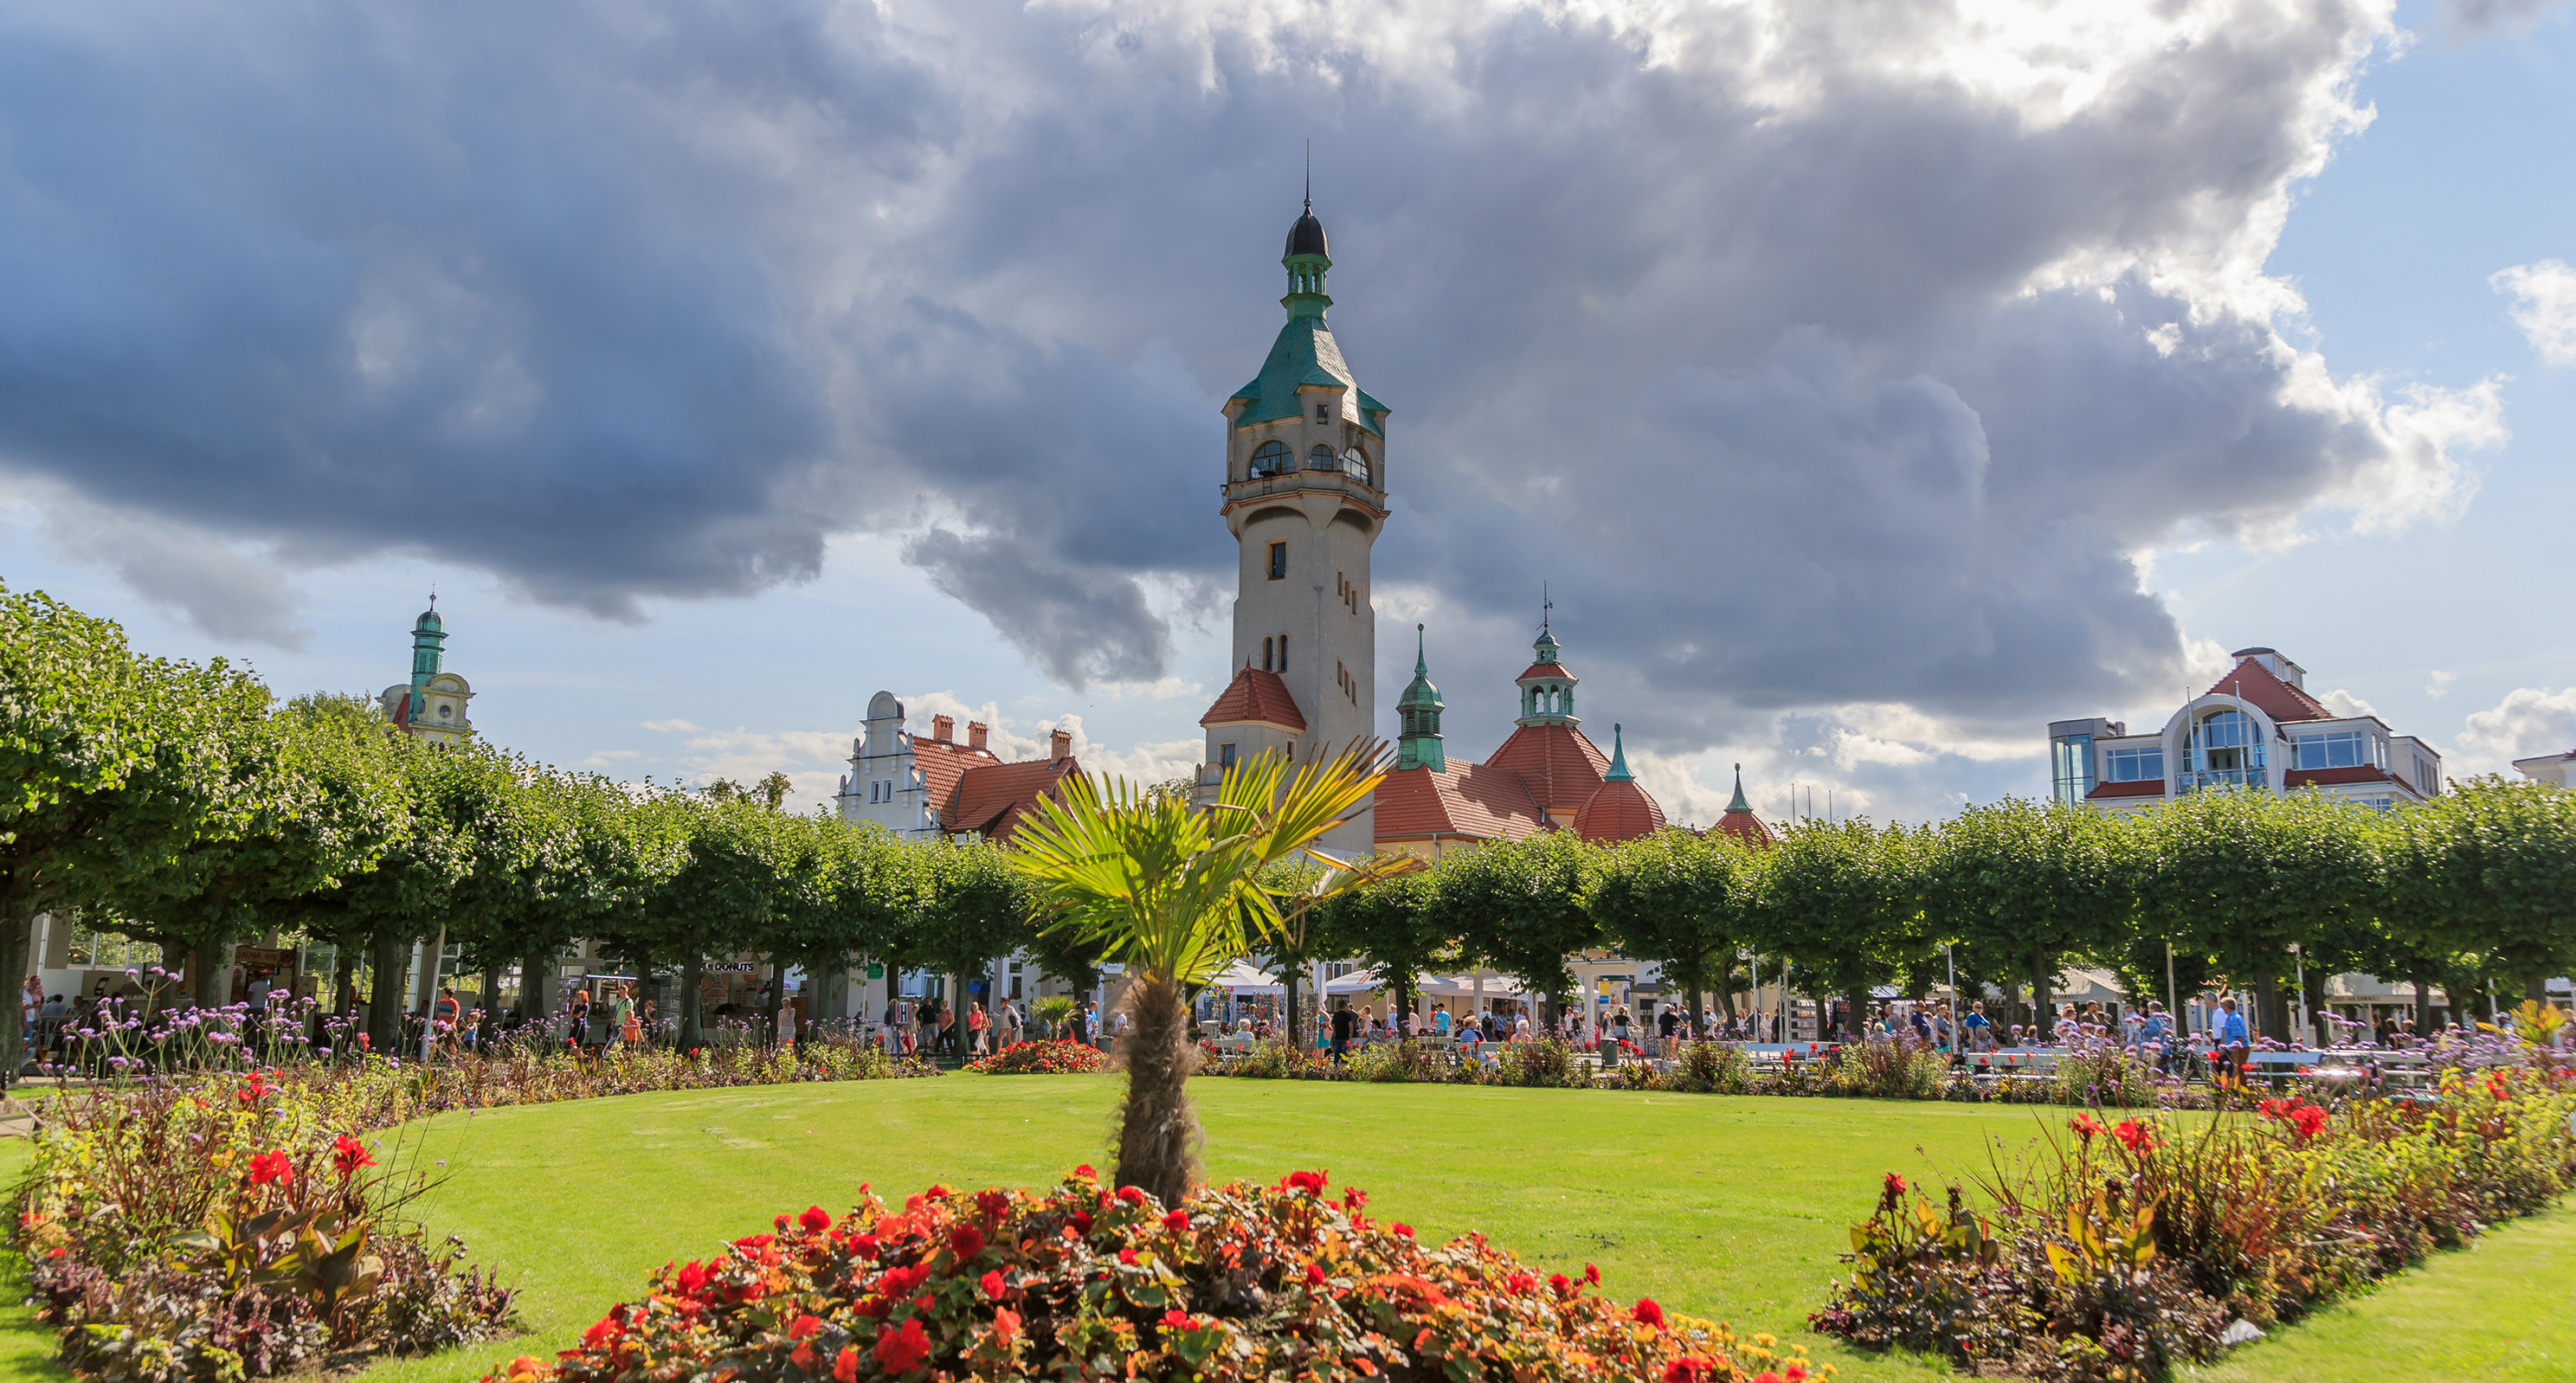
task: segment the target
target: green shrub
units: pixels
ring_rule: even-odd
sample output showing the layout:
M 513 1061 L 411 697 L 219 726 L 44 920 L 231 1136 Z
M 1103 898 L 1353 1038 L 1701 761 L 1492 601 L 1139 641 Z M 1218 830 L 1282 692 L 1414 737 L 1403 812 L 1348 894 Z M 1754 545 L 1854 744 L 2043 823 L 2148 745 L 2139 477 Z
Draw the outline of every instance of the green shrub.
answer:
M 1550 1037 L 1506 1043 L 1498 1050 L 1496 1062 L 1485 1074 L 1485 1079 L 1492 1084 L 1526 1087 L 1589 1088 L 1592 1082 L 1590 1070 L 1572 1046 Z
M 1738 1045 L 1700 1041 L 1682 1046 L 1660 1088 L 1687 1093 L 1745 1094 L 1754 1086 L 1750 1060 Z

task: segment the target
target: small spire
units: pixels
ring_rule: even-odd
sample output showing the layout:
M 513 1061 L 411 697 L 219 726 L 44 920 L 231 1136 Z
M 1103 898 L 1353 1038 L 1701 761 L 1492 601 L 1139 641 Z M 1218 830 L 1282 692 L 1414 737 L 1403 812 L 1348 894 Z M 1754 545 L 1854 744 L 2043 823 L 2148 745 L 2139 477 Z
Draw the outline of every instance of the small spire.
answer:
M 1622 782 L 1633 781 L 1633 777 L 1625 763 L 1622 727 L 1614 722 L 1614 753 L 1611 766 L 1604 776 L 1604 782 Z
M 1751 813 L 1751 808 L 1744 792 L 1741 775 L 1741 762 L 1734 764 L 1735 780 L 1733 796 L 1726 809 L 1728 813 Z
M 1311 136 L 1305 140 L 1303 201 L 1305 210 L 1311 214 Z
M 1424 640 L 1424 625 L 1417 622 L 1417 660 L 1416 677 L 1427 678 L 1427 659 Z
M 1542 589 L 1542 626 L 1540 631 L 1542 636 L 1548 634 L 1553 603 L 1548 594 L 1548 584 L 1543 580 Z

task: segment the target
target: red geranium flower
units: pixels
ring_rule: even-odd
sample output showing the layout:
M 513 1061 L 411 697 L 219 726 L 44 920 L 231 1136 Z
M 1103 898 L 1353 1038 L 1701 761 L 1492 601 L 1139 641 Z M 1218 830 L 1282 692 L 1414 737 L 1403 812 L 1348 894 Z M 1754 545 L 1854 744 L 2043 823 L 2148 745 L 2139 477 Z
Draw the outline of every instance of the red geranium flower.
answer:
M 1662 1383 L 1706 1383 L 1713 1375 L 1714 1362 L 1705 1356 L 1687 1355 L 1673 1360 L 1667 1365 L 1662 1377 Z
M 1555 1295 L 1561 1298 L 1571 1295 L 1573 1285 L 1566 1275 L 1558 1273 L 1550 1275 L 1549 1284 Z
M 979 1285 L 988 1298 L 998 1300 L 1004 1296 L 1006 1289 L 1003 1277 L 998 1270 L 989 1270 L 981 1277 Z
M 1304 1190 L 1319 1197 L 1323 1195 L 1327 1182 L 1327 1175 L 1323 1170 L 1291 1172 L 1282 1183 L 1282 1189 Z
M 948 1245 L 959 1260 L 972 1259 L 983 1250 L 986 1242 L 983 1233 L 973 1225 L 960 1225 L 951 1230 Z
M 930 1342 L 918 1318 L 907 1319 L 899 1328 L 882 1331 L 872 1349 L 881 1368 L 888 1374 L 902 1374 L 919 1367 L 926 1361 L 930 1351 Z
M 1587 1262 L 1584 1268 L 1584 1282 L 1591 1286 L 1598 1286 L 1600 1279 L 1599 1271 L 1596 1265 Z
M 694 1296 L 707 1285 L 708 1272 L 699 1261 L 693 1260 L 677 1274 L 675 1284 L 683 1295 Z
M 1131 1185 L 1120 1187 L 1117 1192 L 1117 1199 L 1129 1205 L 1141 1205 L 1146 1197 L 1140 1188 Z
M 1166 1214 L 1162 1220 L 1163 1227 L 1174 1232 L 1185 1231 L 1190 1227 L 1190 1217 L 1186 1211 L 1176 1209 Z
M 624 1325 L 613 1312 L 608 1316 L 604 1317 L 585 1332 L 582 1340 L 584 1348 L 594 1350 L 618 1338 L 624 1331 Z
M 818 1206 L 810 1206 L 807 1210 L 800 1215 L 798 1222 L 806 1232 L 819 1234 L 827 1231 L 833 1222 L 832 1217 Z
M 1524 1294 L 1535 1290 L 1538 1281 L 1535 1275 L 1526 1271 L 1515 1271 L 1507 1277 L 1504 1284 L 1507 1291 L 1517 1294 Z
M 1096 1172 L 1090 1164 L 1081 1164 L 1073 1171 L 1076 1176 L 1085 1179 L 1096 1179 Z
M 1310 1286 L 1323 1286 L 1327 1280 L 1326 1275 L 1319 1265 L 1308 1263 L 1305 1269 L 1305 1278 Z
M 843 1347 L 834 1363 L 833 1376 L 837 1383 L 855 1383 L 860 1352 L 854 1347 Z
M 282 1186 L 292 1181 L 293 1171 L 290 1156 L 282 1149 L 253 1156 L 249 1164 L 250 1185 L 259 1186 L 275 1182 Z
M 2300 1137 L 2304 1139 L 2313 1138 L 2323 1131 L 2329 1122 L 2330 1116 L 2327 1110 L 2320 1106 L 2309 1105 L 2298 1109 L 2290 1115 L 2290 1121 Z
M 789 1339 L 802 1342 L 811 1338 L 823 1329 L 824 1323 L 820 1318 L 810 1314 L 800 1316 L 791 1323 L 787 1331 Z
M 1662 1328 L 1666 1322 L 1662 1308 L 1652 1298 L 1640 1298 L 1632 1308 L 1631 1315 L 1636 1322 L 1657 1328 Z
M 1392 1227 L 1395 1234 L 1407 1238 L 1414 1238 L 1414 1232 L 1410 1225 L 1402 1222 L 1397 1222 Z

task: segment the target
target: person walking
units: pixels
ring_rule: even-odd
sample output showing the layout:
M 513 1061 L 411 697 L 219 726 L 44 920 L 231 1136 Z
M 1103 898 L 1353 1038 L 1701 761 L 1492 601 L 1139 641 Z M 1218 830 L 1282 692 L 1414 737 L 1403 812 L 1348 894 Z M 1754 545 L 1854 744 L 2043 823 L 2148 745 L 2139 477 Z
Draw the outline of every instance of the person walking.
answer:
M 990 1021 L 984 1003 L 978 1000 L 970 1012 L 968 1024 L 970 1036 L 970 1045 L 973 1055 L 979 1058 L 987 1054 L 987 1032 Z
M 2247 1026 L 2233 995 L 2220 999 L 2220 1014 L 2214 1025 L 2212 1059 L 2214 1078 L 2224 1075 L 2241 1084 L 2250 1043 Z
M 576 986 L 568 997 L 567 1004 L 568 1032 L 568 1044 L 578 1051 L 588 1046 L 588 1034 L 591 1011 L 591 999 L 586 986 Z
M 1338 999 L 1331 1020 L 1330 1056 L 1338 1064 L 1346 1059 L 1351 1044 L 1359 1029 L 1359 1017 L 1350 1010 L 1347 999 Z
M 610 999 L 609 1022 L 603 1045 L 623 1048 L 640 1037 L 632 982 L 618 984 Z

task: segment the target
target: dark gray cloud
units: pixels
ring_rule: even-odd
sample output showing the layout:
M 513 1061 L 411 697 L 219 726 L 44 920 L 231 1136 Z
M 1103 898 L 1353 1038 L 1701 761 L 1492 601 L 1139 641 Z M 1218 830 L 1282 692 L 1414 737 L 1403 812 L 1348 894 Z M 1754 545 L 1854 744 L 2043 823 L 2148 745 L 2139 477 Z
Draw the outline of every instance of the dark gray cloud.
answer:
M 1280 4 L 380 6 L 358 11 L 56 7 L 0 17 L 0 457 L 106 502 L 272 543 L 304 562 L 399 548 L 489 567 L 537 599 L 626 616 L 646 597 L 732 595 L 811 573 L 831 532 L 900 532 L 911 560 L 1066 683 L 1169 672 L 1171 637 L 1143 582 L 1223 578 L 1218 401 L 1256 368 L 1278 321 L 1276 253 L 1306 137 L 1337 252 L 1335 321 L 1362 382 L 1396 408 L 1389 450 L 1399 515 L 1381 546 L 1381 580 L 1420 588 L 1453 636 L 1444 684 L 1497 704 L 1542 577 L 1598 688 L 1652 744 L 1687 751 L 1775 709 L 1821 702 L 1904 703 L 1995 724 L 2170 682 L 2183 644 L 2126 553 L 2182 533 L 2272 532 L 2319 506 L 2399 494 L 2435 508 L 2454 490 L 2441 437 L 2402 436 L 2378 400 L 2281 340 L 2270 319 L 2294 299 L 2258 274 L 2287 191 L 2355 122 L 2345 82 L 2387 30 L 2369 3 L 2035 7 L 2019 22 L 1970 27 L 1946 7 L 1778 6 L 1621 20 L 1510 6 L 1324 6 Z

